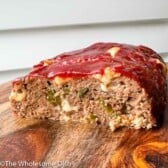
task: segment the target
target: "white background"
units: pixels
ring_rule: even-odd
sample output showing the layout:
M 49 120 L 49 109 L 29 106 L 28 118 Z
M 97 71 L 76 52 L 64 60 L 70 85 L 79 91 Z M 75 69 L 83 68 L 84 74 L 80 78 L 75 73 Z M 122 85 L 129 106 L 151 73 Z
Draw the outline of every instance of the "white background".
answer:
M 136 45 L 141 44 L 149 46 L 158 52 L 168 52 L 168 0 L 107 0 L 87 0 L 83 1 L 75 0 L 31 0 L 27 1 L 19 0 L 0 0 L 0 9 L 1 13 L 0 18 L 0 83 L 13 79 L 18 76 L 25 74 L 33 64 L 37 63 L 42 59 L 48 58 L 56 55 L 62 52 L 76 49 L 87 46 L 95 42 L 108 41 L 134 44 Z

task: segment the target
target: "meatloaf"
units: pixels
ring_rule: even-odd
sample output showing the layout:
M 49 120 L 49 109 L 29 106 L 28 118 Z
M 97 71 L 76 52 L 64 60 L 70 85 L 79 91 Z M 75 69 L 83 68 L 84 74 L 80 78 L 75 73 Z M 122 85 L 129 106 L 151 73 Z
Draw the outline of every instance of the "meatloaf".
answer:
M 19 116 L 28 118 L 47 119 L 71 121 L 77 121 L 91 123 L 95 123 L 109 127 L 113 131 L 120 127 L 131 127 L 135 129 L 145 128 L 149 129 L 157 125 L 159 118 L 164 110 L 166 102 L 166 74 L 167 70 L 166 65 L 161 57 L 153 50 L 144 46 L 135 46 L 126 44 L 112 43 L 97 43 L 85 48 L 70 52 L 66 52 L 53 58 L 41 61 L 40 63 L 34 66 L 29 74 L 21 78 L 14 80 L 12 90 L 10 96 L 11 110 Z

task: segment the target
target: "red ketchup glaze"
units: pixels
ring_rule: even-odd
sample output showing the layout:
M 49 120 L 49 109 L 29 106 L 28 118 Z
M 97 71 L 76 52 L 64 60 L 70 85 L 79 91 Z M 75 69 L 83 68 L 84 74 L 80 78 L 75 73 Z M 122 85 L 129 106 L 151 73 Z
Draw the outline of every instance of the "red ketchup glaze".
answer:
M 110 67 L 116 72 L 120 73 L 120 74 L 128 77 L 133 78 L 143 85 L 144 82 L 146 86 L 147 83 L 154 85 L 155 88 L 158 89 L 162 86 L 165 80 L 162 71 L 162 66 L 159 66 L 155 59 L 157 59 L 163 62 L 161 58 L 157 53 L 150 49 L 146 47 L 142 46 L 133 46 L 125 44 L 109 43 L 97 43 L 95 44 L 83 49 L 75 51 L 63 53 L 47 61 L 52 62 L 49 66 L 44 65 L 44 61 L 40 62 L 39 64 L 35 65 L 33 69 L 28 76 L 41 77 L 51 79 L 56 76 L 65 77 L 74 77 L 72 78 L 85 77 L 94 74 L 103 74 L 106 67 Z M 107 51 L 113 47 L 120 47 L 120 49 L 117 53 L 114 58 Z
M 157 53 L 150 49 L 144 46 L 134 46 L 125 44 L 111 43 L 96 43 L 86 48 L 79 50 L 64 53 L 57 56 L 53 58 L 48 60 L 52 64 L 46 66 L 43 61 L 33 67 L 33 70 L 27 76 L 34 77 L 41 77 L 45 78 L 50 79 L 54 78 L 55 76 L 66 77 L 74 77 L 72 78 L 86 77 L 93 74 L 103 74 L 106 67 L 111 67 L 114 72 L 119 72 L 122 76 L 126 76 L 135 80 L 140 84 L 140 86 L 144 88 L 150 97 L 155 97 L 152 101 L 156 101 L 154 102 L 159 104 L 158 97 L 162 100 L 166 86 L 165 79 L 166 78 L 163 74 L 163 66 L 162 66 L 156 62 L 156 59 L 163 63 L 164 63 L 161 57 Z M 114 58 L 107 51 L 113 47 L 120 47 L 120 50 L 116 54 Z

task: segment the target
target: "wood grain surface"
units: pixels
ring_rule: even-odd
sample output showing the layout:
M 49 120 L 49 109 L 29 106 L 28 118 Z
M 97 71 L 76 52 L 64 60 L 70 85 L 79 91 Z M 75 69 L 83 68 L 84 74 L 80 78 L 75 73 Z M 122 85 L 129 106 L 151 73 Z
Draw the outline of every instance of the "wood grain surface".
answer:
M 39 167 L 58 168 L 168 168 L 168 108 L 165 110 L 163 123 L 161 127 L 150 130 L 135 130 L 123 128 L 113 132 L 105 128 L 97 127 L 94 125 L 74 123 L 66 123 L 55 121 L 43 121 L 23 119 L 18 117 L 11 113 L 8 98 L 10 91 L 10 83 L 0 85 L 0 168 L 8 167 L 25 168 L 35 168 Z

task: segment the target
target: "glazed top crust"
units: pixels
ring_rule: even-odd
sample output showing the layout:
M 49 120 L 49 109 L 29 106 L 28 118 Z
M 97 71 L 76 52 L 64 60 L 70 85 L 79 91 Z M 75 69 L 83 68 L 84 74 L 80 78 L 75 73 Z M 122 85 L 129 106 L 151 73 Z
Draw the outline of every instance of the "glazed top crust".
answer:
M 149 48 L 141 45 L 139 46 L 135 46 L 126 44 L 112 43 L 97 43 L 85 48 L 70 52 L 66 52 L 55 57 L 47 60 L 42 61 L 38 64 L 34 66 L 32 70 L 27 76 L 30 77 L 41 77 L 43 78 L 52 79 L 57 76 L 64 78 L 68 77 L 73 78 L 77 78 L 86 77 L 95 74 L 104 74 L 105 67 L 110 67 L 114 73 L 118 73 L 122 76 L 125 76 L 137 81 L 141 87 L 143 87 L 148 94 L 152 99 L 155 104 L 165 101 L 166 77 L 166 72 L 167 70 L 166 65 L 160 56 L 156 52 Z

